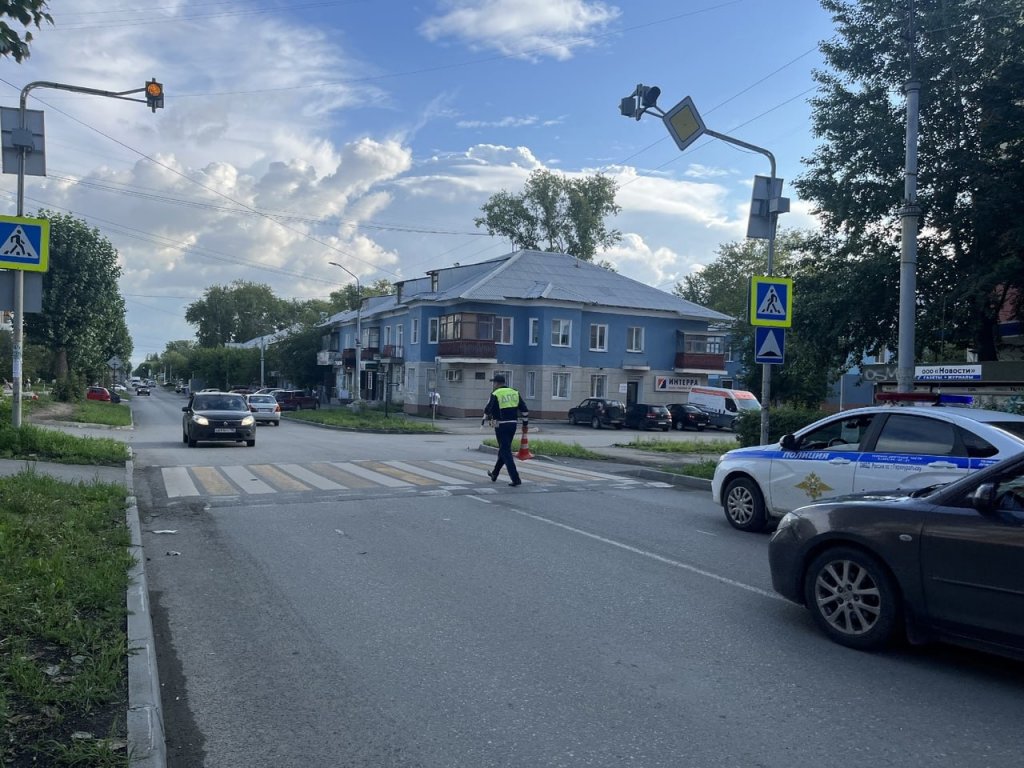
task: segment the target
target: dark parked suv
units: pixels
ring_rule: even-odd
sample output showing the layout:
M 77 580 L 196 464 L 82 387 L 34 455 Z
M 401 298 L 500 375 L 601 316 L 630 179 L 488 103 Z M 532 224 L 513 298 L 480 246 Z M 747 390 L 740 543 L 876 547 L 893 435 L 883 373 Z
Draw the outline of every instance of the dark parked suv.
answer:
M 625 417 L 625 426 L 630 428 L 647 429 L 659 429 L 663 431 L 668 431 L 672 424 L 672 416 L 668 409 L 662 405 L 637 403 L 632 405 L 627 409 Z
M 710 425 L 710 415 L 705 411 L 696 405 L 684 404 L 670 404 L 667 406 L 672 416 L 672 427 L 677 430 L 694 429 L 697 431 L 702 431 Z
M 595 429 L 606 427 L 612 427 L 620 430 L 623 426 L 626 407 L 621 401 L 602 398 L 587 398 L 575 407 L 569 409 L 568 416 L 569 423 L 574 425 L 588 424 Z
M 286 411 L 308 409 L 318 409 L 319 405 L 318 399 L 316 395 L 308 394 L 303 390 L 282 390 L 272 393 L 279 404 L 282 411 Z

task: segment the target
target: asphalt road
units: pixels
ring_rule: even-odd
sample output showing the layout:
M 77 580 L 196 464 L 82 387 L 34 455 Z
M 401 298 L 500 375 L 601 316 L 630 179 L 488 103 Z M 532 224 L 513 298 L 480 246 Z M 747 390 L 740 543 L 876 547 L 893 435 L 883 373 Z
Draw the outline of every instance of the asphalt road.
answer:
M 136 408 L 136 476 L 159 656 L 171 768 L 458 766 L 1019 766 L 1024 742 L 1019 724 L 1024 665 L 937 645 L 870 656 L 833 645 L 819 634 L 804 611 L 772 594 L 766 560 L 767 538 L 732 531 L 706 493 L 607 478 L 575 483 L 477 484 L 250 495 L 169 497 L 160 481 L 167 466 L 327 460 L 463 461 L 478 436 L 425 437 L 339 434 L 295 424 L 259 429 L 256 447 L 183 448 L 180 443 L 180 401 L 163 392 Z

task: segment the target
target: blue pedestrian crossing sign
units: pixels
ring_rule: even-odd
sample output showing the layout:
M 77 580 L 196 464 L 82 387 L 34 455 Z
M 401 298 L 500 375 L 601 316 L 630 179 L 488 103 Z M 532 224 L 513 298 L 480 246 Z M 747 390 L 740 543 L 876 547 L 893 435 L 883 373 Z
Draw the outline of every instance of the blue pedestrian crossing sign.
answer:
M 50 224 L 49 220 L 19 217 L 0 216 L 0 268 L 27 271 L 44 272 L 48 271 L 49 233 Z
M 780 365 L 784 363 L 785 330 L 781 328 L 765 327 L 755 327 L 755 364 L 776 364 Z
M 751 278 L 749 315 L 751 325 L 783 328 L 792 326 L 793 281 L 788 278 L 776 277 L 755 276 Z

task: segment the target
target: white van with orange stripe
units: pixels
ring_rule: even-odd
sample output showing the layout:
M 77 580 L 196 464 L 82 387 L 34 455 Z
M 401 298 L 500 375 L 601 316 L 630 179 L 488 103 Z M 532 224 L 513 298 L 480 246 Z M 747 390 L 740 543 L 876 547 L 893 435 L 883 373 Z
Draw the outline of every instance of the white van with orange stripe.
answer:
M 733 429 L 735 420 L 740 412 L 750 410 L 759 411 L 761 406 L 754 394 L 748 391 L 706 386 L 695 386 L 690 389 L 687 399 L 687 403 L 699 406 L 711 416 L 710 426 L 720 428 Z

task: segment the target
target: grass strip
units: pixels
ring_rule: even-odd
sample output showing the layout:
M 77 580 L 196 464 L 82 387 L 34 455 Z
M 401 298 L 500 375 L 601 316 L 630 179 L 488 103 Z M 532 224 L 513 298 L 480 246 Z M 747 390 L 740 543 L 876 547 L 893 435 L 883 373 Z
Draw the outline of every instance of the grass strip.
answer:
M 80 437 L 27 424 L 14 428 L 8 423 L 0 423 L 0 457 L 49 461 L 60 463 L 115 466 L 128 460 L 128 452 L 125 444 L 109 438 Z
M 717 441 L 683 440 L 677 440 L 642 438 L 637 436 L 629 443 L 616 445 L 622 447 L 652 452 L 662 453 L 683 454 L 720 455 L 737 446 L 724 444 Z
M 553 456 L 597 460 L 601 460 L 607 457 L 586 448 L 577 443 L 568 444 L 556 441 L 529 439 L 528 444 L 529 449 L 534 455 Z M 482 441 L 483 444 L 493 448 L 497 448 L 497 441 L 493 438 L 487 438 Z M 513 439 L 512 448 L 513 452 L 517 452 L 521 445 L 521 438 Z
M 350 429 L 394 433 L 437 433 L 442 431 L 429 422 L 408 420 L 402 413 L 391 413 L 386 416 L 381 411 L 366 409 L 356 412 L 346 408 L 309 410 L 289 412 L 285 418 Z
M 130 408 L 124 403 L 115 403 L 87 400 L 75 404 L 72 414 L 67 418 L 71 421 L 112 426 L 130 426 L 132 422 Z
M 0 587 L 0 765 L 89 766 L 99 768 L 129 765 L 126 739 L 127 681 L 126 591 L 131 557 L 127 550 L 130 538 L 125 522 L 126 489 L 123 485 L 98 483 L 68 483 L 27 471 L 0 479 L 0 563 L 4 564 Z

